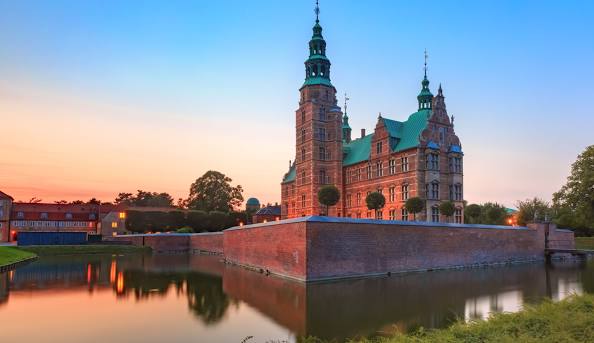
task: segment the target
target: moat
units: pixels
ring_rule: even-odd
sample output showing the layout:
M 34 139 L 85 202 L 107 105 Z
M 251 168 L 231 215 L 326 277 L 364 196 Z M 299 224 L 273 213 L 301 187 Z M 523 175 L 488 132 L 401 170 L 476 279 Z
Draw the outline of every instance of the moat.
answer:
M 141 255 L 119 256 L 89 255 L 40 258 L 35 262 L 11 272 L 0 274 L 0 319 L 3 341 L 38 342 L 238 342 L 249 336 L 254 336 L 248 342 L 284 341 L 293 342 L 299 337 L 311 335 L 339 341 L 349 337 L 384 335 L 397 331 L 410 332 L 421 326 L 428 328 L 445 327 L 457 319 L 485 318 L 492 312 L 517 311 L 525 304 L 536 303 L 546 297 L 558 300 L 574 293 L 594 293 L 594 260 L 571 263 L 557 262 L 550 266 L 542 264 L 528 264 L 505 267 L 443 271 L 322 283 L 305 284 L 257 273 L 222 263 L 219 256 L 179 255 Z

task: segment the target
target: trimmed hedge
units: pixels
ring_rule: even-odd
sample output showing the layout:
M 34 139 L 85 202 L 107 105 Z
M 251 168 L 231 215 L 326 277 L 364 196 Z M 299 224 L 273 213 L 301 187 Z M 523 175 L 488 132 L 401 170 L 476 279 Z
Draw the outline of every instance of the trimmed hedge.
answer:
M 234 212 L 228 213 L 217 211 L 212 211 L 208 213 L 203 211 L 172 211 L 168 212 L 142 211 L 137 211 L 132 210 L 127 211 L 126 230 L 138 233 L 151 232 L 161 232 L 176 231 L 184 226 L 190 228 L 195 232 L 214 232 L 223 230 L 237 225 L 241 222 L 245 223 L 247 218 L 246 214 L 242 212 Z

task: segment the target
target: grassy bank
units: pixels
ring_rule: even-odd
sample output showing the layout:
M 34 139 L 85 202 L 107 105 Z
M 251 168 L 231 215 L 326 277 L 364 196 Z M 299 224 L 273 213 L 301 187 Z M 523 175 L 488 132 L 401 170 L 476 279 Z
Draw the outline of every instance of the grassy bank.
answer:
M 373 340 L 362 340 L 353 342 L 409 343 L 442 342 L 594 342 L 594 295 L 584 295 L 582 296 L 573 296 L 563 301 L 556 303 L 547 301 L 537 306 L 529 307 L 517 313 L 496 314 L 487 321 L 480 321 L 469 323 L 460 322 L 446 329 L 436 330 L 421 330 L 414 334 L 401 334 L 388 338 L 381 338 Z M 312 343 L 321 341 L 309 338 L 306 342 Z
M 150 247 L 142 247 L 123 245 L 53 245 L 51 246 L 33 246 L 19 247 L 18 249 L 28 252 L 34 253 L 40 256 L 66 255 L 83 254 L 121 254 L 144 253 L 152 252 Z
M 577 249 L 583 249 L 594 250 L 594 237 L 576 237 L 575 240 Z
M 0 267 L 8 265 L 28 259 L 35 256 L 35 253 L 27 251 L 25 251 L 15 247 L 0 247 Z

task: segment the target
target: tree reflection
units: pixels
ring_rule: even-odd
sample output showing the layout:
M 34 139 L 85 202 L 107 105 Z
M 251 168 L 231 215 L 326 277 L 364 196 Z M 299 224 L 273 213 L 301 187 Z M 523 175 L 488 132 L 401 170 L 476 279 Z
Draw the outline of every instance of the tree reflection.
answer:
M 222 282 L 222 278 L 198 273 L 188 274 L 187 285 L 187 292 L 189 308 L 192 312 L 206 324 L 213 324 L 218 322 L 223 318 L 229 306 L 229 298 L 223 291 Z

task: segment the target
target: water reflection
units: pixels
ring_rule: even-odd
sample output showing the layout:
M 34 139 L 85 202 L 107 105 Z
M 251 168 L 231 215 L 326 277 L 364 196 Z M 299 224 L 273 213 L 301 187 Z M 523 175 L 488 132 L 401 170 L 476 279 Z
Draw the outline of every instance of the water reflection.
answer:
M 154 256 L 109 256 L 93 255 L 81 257 L 63 257 L 43 258 L 16 271 L 0 275 L 0 316 L 15 309 L 6 308 L 12 294 L 27 293 L 33 295 L 50 291 L 71 291 L 84 289 L 89 295 L 110 289 L 117 302 L 151 303 L 156 301 L 173 302 L 185 301 L 192 316 L 206 328 L 223 324 L 228 332 L 241 340 L 240 333 L 255 334 L 246 330 L 259 330 L 252 327 L 246 329 L 247 323 L 271 323 L 290 332 L 289 337 L 312 336 L 341 340 L 351 337 L 383 335 L 396 331 L 409 332 L 421 327 L 433 328 L 446 326 L 461 317 L 467 320 L 486 319 L 493 312 L 512 312 L 520 310 L 523 304 L 537 302 L 545 296 L 558 300 L 574 293 L 594 292 L 594 263 L 558 263 L 550 267 L 538 264 L 508 267 L 423 273 L 381 278 L 352 280 L 305 285 L 223 264 L 217 256 L 158 255 Z M 179 322 L 184 314 L 177 309 L 172 309 L 155 315 L 173 317 Z M 240 315 L 245 308 L 250 309 L 249 319 Z M 116 313 L 118 305 L 106 305 Z M 192 330 L 193 323 L 182 329 Z M 135 306 L 136 311 L 144 311 L 140 306 Z

